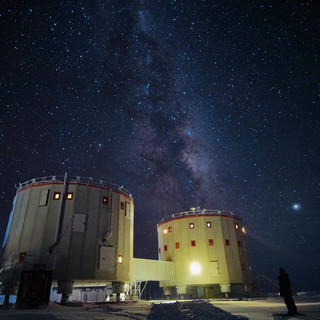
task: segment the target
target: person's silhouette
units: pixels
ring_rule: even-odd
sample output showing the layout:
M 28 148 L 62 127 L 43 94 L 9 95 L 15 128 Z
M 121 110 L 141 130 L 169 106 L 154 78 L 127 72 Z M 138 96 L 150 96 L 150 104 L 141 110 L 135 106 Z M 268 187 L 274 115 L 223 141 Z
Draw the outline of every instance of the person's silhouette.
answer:
M 295 304 L 294 300 L 292 296 L 291 287 L 290 281 L 288 275 L 283 268 L 279 268 L 279 282 L 280 292 L 280 296 L 283 297 L 288 310 L 288 315 L 296 315 L 297 313 L 297 308 Z

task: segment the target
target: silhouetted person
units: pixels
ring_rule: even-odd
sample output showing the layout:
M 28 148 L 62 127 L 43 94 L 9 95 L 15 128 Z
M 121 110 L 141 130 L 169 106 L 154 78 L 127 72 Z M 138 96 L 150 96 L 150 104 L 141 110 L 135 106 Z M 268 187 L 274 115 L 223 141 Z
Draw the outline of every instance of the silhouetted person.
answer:
M 297 308 L 295 304 L 294 300 L 292 296 L 291 287 L 290 281 L 288 275 L 283 268 L 280 268 L 279 271 L 280 272 L 279 276 L 280 296 L 284 297 L 284 301 L 287 307 L 288 311 L 288 315 L 296 315 L 297 313 Z

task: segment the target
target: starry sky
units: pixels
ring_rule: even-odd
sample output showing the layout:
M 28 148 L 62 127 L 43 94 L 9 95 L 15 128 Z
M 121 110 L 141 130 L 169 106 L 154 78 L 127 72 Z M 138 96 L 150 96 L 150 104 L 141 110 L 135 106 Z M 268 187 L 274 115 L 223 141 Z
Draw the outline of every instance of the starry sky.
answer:
M 315 1 L 148 0 L 26 1 L 2 1 L 0 8 L 1 56 L 0 174 L 0 241 L 4 235 L 17 183 L 41 176 L 70 174 L 102 179 L 122 185 L 132 192 L 135 202 L 135 257 L 157 258 L 157 239 L 156 224 L 162 217 L 194 207 L 230 210 L 242 218 L 247 230 L 249 257 L 254 274 L 263 274 L 275 280 L 280 266 L 288 271 L 294 288 L 301 290 L 319 290 L 320 254 L 320 201 L 319 142 L 320 138 L 319 85 L 319 3 Z

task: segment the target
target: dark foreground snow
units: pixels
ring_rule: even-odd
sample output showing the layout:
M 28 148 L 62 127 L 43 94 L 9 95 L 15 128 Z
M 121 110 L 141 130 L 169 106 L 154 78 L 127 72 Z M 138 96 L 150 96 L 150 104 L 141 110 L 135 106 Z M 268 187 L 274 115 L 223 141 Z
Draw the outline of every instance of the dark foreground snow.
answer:
M 242 320 L 246 319 L 253 320 L 299 320 L 297 319 L 311 320 L 320 319 L 320 295 L 294 297 L 300 314 L 295 317 L 286 317 L 287 311 L 283 299 L 279 297 L 254 299 L 232 300 L 219 299 L 215 300 L 173 301 L 155 301 L 149 302 L 145 301 L 114 303 L 71 303 L 67 306 L 62 306 L 56 303 L 50 303 L 49 307 L 34 309 L 14 309 L 13 304 L 10 309 L 0 306 L 0 320 L 125 320 L 129 319 L 140 320 L 191 320 L 189 319 L 198 320 Z
M 148 320 L 174 319 L 176 320 L 195 319 L 202 319 L 231 320 L 235 320 L 242 319 L 244 320 L 249 318 L 242 316 L 236 316 L 229 313 L 221 309 L 214 306 L 210 303 L 205 301 L 199 300 L 201 301 L 195 300 L 197 301 L 189 301 L 172 303 L 168 303 L 154 304 L 148 317 Z

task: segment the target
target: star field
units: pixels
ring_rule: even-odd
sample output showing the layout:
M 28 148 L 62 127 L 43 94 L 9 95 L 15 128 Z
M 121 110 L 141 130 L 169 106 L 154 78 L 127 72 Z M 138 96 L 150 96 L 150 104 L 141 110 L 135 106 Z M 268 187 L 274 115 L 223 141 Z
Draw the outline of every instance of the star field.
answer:
M 160 0 L 76 1 L 34 2 L 21 0 L 1 4 L 0 28 L 1 32 L 1 87 L 0 186 L 1 190 L 0 239 L 4 236 L 16 184 L 39 176 L 70 174 L 104 179 L 122 185 L 132 193 L 135 200 L 135 257 L 157 258 L 157 241 L 156 224 L 163 216 L 195 207 L 230 210 L 242 217 L 247 231 L 249 256 L 254 274 L 264 274 L 275 280 L 279 267 L 284 267 L 290 275 L 294 288 L 301 290 L 319 290 L 320 241 L 319 230 L 320 185 L 319 160 L 320 119 L 319 104 L 319 7 L 316 1 L 178 1 Z

